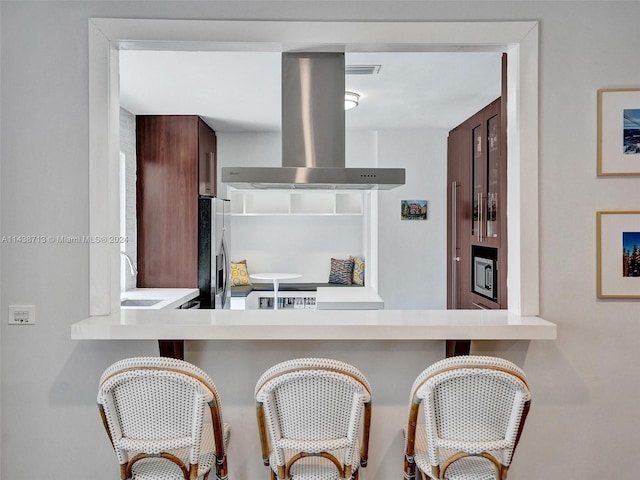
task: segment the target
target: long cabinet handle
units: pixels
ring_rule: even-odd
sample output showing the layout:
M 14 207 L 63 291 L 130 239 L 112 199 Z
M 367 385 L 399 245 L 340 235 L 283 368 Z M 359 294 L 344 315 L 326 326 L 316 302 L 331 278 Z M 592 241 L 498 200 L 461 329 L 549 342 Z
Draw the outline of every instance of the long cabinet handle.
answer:
M 223 289 L 221 303 L 222 308 L 225 308 L 227 300 L 227 296 L 230 288 L 230 259 L 229 254 L 226 243 L 225 238 L 226 233 L 224 227 L 221 240 L 221 251 L 224 271 L 223 274 Z
M 485 219 L 485 198 L 483 194 L 479 192 L 479 219 L 478 230 L 479 242 L 482 243 L 485 237 L 483 230 L 483 226 Z
M 480 235 L 481 213 L 481 204 L 480 206 L 481 199 L 481 195 L 479 192 L 476 196 L 476 207 L 477 211 L 475 217 L 475 221 L 477 222 L 476 227 L 476 239 L 479 244 L 480 242 Z
M 452 252 L 451 281 L 452 303 L 452 308 L 456 310 L 458 306 L 457 301 L 457 269 L 459 258 L 457 255 L 457 225 L 458 221 L 457 206 L 457 181 L 453 181 L 451 186 L 452 218 Z

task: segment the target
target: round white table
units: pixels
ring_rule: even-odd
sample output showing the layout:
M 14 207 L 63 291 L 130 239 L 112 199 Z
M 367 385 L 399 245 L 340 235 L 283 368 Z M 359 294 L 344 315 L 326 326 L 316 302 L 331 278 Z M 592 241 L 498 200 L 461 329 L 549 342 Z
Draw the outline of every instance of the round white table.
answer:
M 278 309 L 278 292 L 279 282 L 282 280 L 286 280 L 295 279 L 303 276 L 301 274 L 291 273 L 257 273 L 255 274 L 250 274 L 250 279 L 261 280 L 269 280 L 273 282 L 274 292 L 274 309 Z

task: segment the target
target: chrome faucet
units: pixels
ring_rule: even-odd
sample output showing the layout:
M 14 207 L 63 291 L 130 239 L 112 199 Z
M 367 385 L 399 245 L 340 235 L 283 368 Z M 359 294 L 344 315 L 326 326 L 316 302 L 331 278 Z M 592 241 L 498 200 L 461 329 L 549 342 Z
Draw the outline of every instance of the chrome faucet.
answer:
M 120 250 L 120 254 L 124 256 L 129 266 L 130 272 L 132 276 L 136 276 L 138 272 L 130 256 L 125 252 Z

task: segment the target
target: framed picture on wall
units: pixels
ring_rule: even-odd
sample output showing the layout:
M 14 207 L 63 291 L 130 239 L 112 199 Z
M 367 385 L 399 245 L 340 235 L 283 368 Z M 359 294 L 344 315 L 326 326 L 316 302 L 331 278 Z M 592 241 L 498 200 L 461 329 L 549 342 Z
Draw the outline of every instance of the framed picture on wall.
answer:
M 598 116 L 598 163 L 597 172 L 599 176 L 640 176 L 640 88 L 632 88 L 628 89 L 598 89 Z
M 401 220 L 427 220 L 427 200 L 401 200 Z
M 597 293 L 599 298 L 640 298 L 640 211 L 620 210 L 622 211 L 597 211 Z

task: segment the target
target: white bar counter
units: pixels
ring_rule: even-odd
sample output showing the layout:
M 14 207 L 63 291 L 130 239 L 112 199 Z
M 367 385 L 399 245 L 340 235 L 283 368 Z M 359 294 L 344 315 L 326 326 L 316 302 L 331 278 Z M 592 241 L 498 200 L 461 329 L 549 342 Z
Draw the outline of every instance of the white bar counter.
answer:
M 196 340 L 421 340 L 552 340 L 557 338 L 556 325 L 541 318 L 532 316 L 520 316 L 504 310 L 272 310 L 177 310 L 171 309 L 157 310 L 134 309 L 120 311 L 107 316 L 92 316 L 71 325 L 71 338 L 77 340 L 167 340 L 171 339 Z

